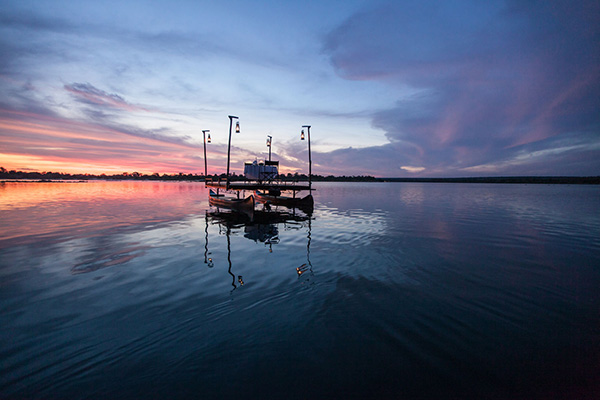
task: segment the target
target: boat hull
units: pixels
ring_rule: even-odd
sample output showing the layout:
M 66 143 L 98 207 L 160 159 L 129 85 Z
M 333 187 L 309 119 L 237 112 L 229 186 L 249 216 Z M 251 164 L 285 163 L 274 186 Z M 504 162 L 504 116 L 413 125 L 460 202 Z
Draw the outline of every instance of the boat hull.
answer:
M 310 194 L 304 197 L 299 197 L 277 196 L 267 194 L 257 190 L 253 193 L 257 201 L 263 203 L 269 203 L 275 205 L 282 205 L 288 207 L 296 207 L 300 208 L 304 207 L 311 208 L 314 206 L 314 200 L 312 195 Z
M 218 195 L 212 191 L 211 191 L 209 195 L 209 204 L 215 206 L 234 209 L 245 210 L 253 210 L 255 205 L 255 201 L 254 196 L 251 195 L 245 198 L 241 199 L 223 196 L 224 195 Z

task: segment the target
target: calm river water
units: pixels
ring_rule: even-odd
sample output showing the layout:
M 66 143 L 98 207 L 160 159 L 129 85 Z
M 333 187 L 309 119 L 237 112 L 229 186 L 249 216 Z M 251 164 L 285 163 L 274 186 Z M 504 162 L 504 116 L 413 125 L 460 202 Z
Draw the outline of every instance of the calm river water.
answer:
M 30 399 L 231 398 L 299 398 L 450 399 L 454 398 L 531 399 L 600 398 L 600 186 L 415 183 L 317 183 L 313 215 L 277 209 L 253 222 L 208 206 L 207 191 L 201 183 L 125 182 L 73 183 L 0 183 L 0 398 Z

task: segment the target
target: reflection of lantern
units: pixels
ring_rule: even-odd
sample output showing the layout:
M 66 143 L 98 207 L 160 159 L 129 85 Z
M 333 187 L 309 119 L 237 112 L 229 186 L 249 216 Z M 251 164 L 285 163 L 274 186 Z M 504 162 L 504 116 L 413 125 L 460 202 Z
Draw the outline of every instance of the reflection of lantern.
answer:
M 239 121 L 236 121 L 236 126 L 235 131 L 236 133 L 240 133 L 240 126 Z
M 297 273 L 299 276 L 301 275 L 308 270 L 308 268 L 307 264 L 302 264 L 301 266 L 296 268 Z
M 304 131 L 303 129 L 301 132 L 301 140 L 305 140 L 305 136 Z
M 207 143 L 211 143 L 211 138 L 210 134 L 208 134 Z

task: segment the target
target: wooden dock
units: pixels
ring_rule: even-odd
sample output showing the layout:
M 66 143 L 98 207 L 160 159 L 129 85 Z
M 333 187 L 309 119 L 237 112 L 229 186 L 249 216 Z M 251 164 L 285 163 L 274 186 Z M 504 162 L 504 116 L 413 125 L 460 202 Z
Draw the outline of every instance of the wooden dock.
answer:
M 256 190 L 267 191 L 271 190 L 288 191 L 298 192 L 308 190 L 314 190 L 306 182 L 292 182 L 276 180 L 270 181 L 239 181 L 229 182 L 228 188 L 226 180 L 213 181 L 208 179 L 205 183 L 207 187 L 223 190 L 249 190 L 253 191 Z

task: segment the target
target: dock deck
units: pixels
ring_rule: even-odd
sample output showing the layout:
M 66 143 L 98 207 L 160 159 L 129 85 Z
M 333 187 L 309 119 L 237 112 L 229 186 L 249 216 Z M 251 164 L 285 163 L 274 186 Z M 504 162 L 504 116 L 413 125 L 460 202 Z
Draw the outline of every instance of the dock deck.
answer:
M 297 192 L 307 190 L 316 190 L 308 185 L 308 183 L 302 182 L 294 182 L 273 180 L 275 181 L 262 182 L 254 181 L 239 181 L 229 182 L 229 190 L 262 190 L 267 191 L 273 189 L 277 189 L 281 191 L 292 191 Z M 207 187 L 224 190 L 227 189 L 227 182 L 224 180 L 216 181 L 208 180 L 205 182 Z

